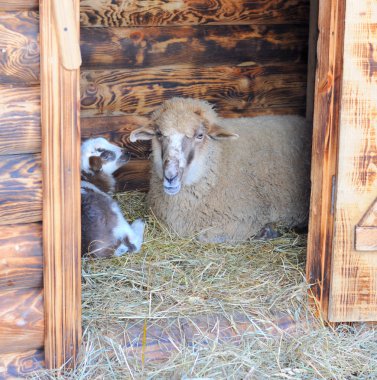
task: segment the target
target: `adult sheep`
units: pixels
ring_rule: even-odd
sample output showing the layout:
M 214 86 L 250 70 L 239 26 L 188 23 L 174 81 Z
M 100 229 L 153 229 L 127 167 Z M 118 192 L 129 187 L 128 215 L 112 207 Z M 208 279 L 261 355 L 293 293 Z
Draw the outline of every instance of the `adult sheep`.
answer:
M 152 140 L 153 166 L 148 197 L 149 204 L 156 216 L 181 236 L 196 235 L 200 240 L 210 242 L 243 241 L 255 235 L 274 237 L 274 231 L 267 227 L 273 223 L 282 224 L 289 228 L 307 223 L 310 182 L 310 128 L 301 116 L 262 116 L 250 118 L 228 119 L 218 117 L 212 106 L 204 101 L 187 98 L 173 98 L 163 103 L 154 113 L 149 124 L 132 131 L 130 138 L 132 142 L 139 140 Z

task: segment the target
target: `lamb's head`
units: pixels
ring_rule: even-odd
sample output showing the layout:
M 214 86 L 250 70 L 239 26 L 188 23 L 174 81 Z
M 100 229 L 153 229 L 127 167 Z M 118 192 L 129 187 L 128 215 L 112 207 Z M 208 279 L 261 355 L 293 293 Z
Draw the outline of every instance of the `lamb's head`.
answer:
M 170 195 L 177 194 L 183 185 L 191 185 L 198 182 L 205 175 L 212 144 L 217 140 L 232 139 L 239 137 L 225 130 L 217 125 L 218 116 L 210 104 L 201 100 L 186 98 L 173 98 L 164 102 L 152 115 L 150 124 L 137 129 L 132 132 L 130 138 L 132 142 L 139 140 L 152 140 L 154 167 L 161 181 L 165 192 Z
M 81 171 L 87 173 L 94 174 L 100 172 L 111 177 L 116 170 L 128 162 L 130 158 L 130 154 L 123 149 L 111 143 L 104 138 L 100 137 L 98 138 L 88 139 L 81 145 Z

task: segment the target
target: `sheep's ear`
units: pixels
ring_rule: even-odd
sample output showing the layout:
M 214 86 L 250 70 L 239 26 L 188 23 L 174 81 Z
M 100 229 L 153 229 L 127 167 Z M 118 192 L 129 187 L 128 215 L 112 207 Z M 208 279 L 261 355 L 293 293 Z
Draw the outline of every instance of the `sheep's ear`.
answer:
M 130 136 L 130 140 L 131 142 L 135 142 L 139 140 L 151 140 L 155 135 L 155 131 L 153 127 L 151 126 L 143 126 L 131 132 Z
M 208 130 L 208 134 L 212 139 L 217 140 L 236 139 L 240 136 L 239 135 L 228 131 L 223 128 L 219 126 L 215 125 L 216 126 L 211 126 L 209 132 Z
M 96 156 L 91 156 L 89 159 L 89 164 L 91 169 L 95 172 L 99 172 L 102 168 L 102 161 L 100 157 Z

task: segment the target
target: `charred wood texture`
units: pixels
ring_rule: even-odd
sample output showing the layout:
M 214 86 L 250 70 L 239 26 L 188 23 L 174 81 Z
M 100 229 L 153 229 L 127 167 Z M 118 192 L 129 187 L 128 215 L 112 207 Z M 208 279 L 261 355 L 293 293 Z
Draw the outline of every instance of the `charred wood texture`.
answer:
M 202 1 L 188 0 L 176 0 L 168 1 L 158 0 L 153 2 L 141 0 L 134 1 L 112 0 L 80 0 L 81 26 L 95 26 L 99 27 L 106 26 L 141 26 L 179 25 L 216 24 L 286 24 L 290 25 L 307 22 L 309 11 L 309 0 L 257 0 L 253 1 L 207 0 Z
M 30 154 L 28 155 L 14 155 L 4 156 L 0 161 L 0 225 L 23 223 L 38 222 L 42 220 L 42 185 L 41 160 L 39 154 Z
M 0 230 L 0 293 L 4 290 L 12 289 L 33 288 L 40 288 L 44 285 L 42 280 L 43 274 L 42 239 L 42 233 L 41 224 L 37 223 L 21 224 L 16 225 L 2 226 Z

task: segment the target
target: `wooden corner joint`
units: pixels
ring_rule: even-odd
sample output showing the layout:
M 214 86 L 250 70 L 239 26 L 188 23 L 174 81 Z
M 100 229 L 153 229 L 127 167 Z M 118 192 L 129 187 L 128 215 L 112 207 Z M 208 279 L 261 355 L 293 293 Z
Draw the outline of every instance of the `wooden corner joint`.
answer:
M 358 251 L 377 251 L 377 198 L 376 198 L 366 213 L 362 218 L 355 228 L 355 249 Z

